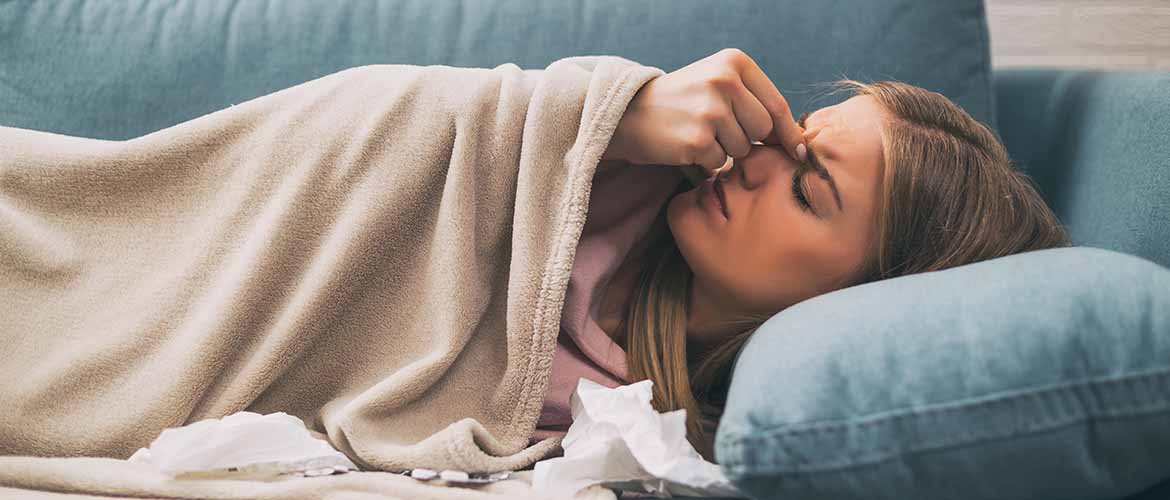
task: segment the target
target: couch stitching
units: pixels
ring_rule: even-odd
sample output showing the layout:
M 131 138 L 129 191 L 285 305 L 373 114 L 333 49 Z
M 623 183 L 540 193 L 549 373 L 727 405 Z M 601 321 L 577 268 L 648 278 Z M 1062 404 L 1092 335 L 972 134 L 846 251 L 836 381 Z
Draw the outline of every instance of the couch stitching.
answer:
M 895 420 L 919 417 L 942 413 L 964 411 L 974 408 L 1007 403 L 1013 400 L 1043 397 L 1051 398 L 1053 394 L 1067 392 L 1072 389 L 1102 384 L 1109 384 L 1113 385 L 1139 383 L 1146 380 L 1153 380 L 1170 375 L 1170 368 L 1118 377 L 1107 377 L 1088 379 L 1052 386 L 1039 390 L 1029 390 L 1005 396 L 988 396 L 952 401 L 922 408 L 913 408 L 895 411 L 881 417 L 862 422 L 848 421 L 819 422 L 804 424 L 798 429 L 788 429 L 788 425 L 777 425 L 770 429 L 755 431 L 755 433 L 794 434 L 818 432 L 831 432 L 843 427 L 857 428 L 883 424 Z
M 1021 401 L 1037 399 L 1055 401 L 1059 398 L 1078 397 L 1077 391 L 1100 389 L 1103 384 L 1123 387 L 1144 384 L 1167 383 L 1162 378 L 1170 374 L 1170 368 L 1146 373 L 1113 378 L 1088 379 L 1036 391 L 963 404 L 948 403 L 945 407 L 928 408 L 924 410 L 908 410 L 898 414 L 866 422 L 832 422 L 795 430 L 775 429 L 760 431 L 751 436 L 728 433 L 725 448 L 732 452 L 733 459 L 724 461 L 724 465 L 734 471 L 747 468 L 742 459 L 744 449 L 762 446 L 780 446 L 784 440 L 809 436 L 813 439 L 822 439 L 829 434 L 862 431 L 880 424 L 893 425 L 900 421 L 912 418 L 920 420 L 935 419 L 946 414 L 993 406 L 1012 406 Z M 1170 408 L 1170 401 L 1156 401 L 1152 404 L 1132 396 L 1125 396 L 1131 403 L 1118 408 L 1097 404 L 1102 397 L 1098 395 L 1092 398 L 1078 398 L 1082 403 L 1073 413 L 1059 416 L 1048 416 L 1032 419 L 1021 425 L 1015 425 L 1007 432 L 995 430 L 948 432 L 940 439 L 923 441 L 914 447 L 892 446 L 869 451 L 861 455 L 819 461 L 819 467 L 829 467 L 838 464 L 869 460 L 861 457 L 881 456 L 893 452 L 918 452 L 927 450 L 976 444 L 980 440 L 985 440 L 1039 433 L 1085 421 L 1139 417 L 1157 413 Z M 911 423 L 910 427 L 920 432 L 932 423 L 916 424 Z M 776 461 L 772 460 L 756 466 L 775 467 Z
M 970 446 L 976 446 L 999 440 L 1007 440 L 1044 434 L 1076 426 L 1092 420 L 1098 422 L 1137 420 L 1156 416 L 1170 406 L 1159 410 L 1120 416 L 1090 416 L 1090 418 L 1075 419 L 1058 425 L 1038 430 L 1034 429 L 1000 435 L 986 435 L 975 441 L 950 443 L 933 447 L 922 447 L 905 450 L 901 453 L 861 459 L 831 461 L 816 466 L 783 468 L 774 463 L 758 464 L 751 465 L 733 460 L 723 462 L 724 470 L 729 470 L 733 474 L 743 476 L 765 476 L 779 473 L 788 476 L 808 476 L 818 474 L 838 473 L 848 470 L 875 466 L 881 463 L 917 455 L 942 452 Z M 736 448 L 743 447 L 737 444 Z

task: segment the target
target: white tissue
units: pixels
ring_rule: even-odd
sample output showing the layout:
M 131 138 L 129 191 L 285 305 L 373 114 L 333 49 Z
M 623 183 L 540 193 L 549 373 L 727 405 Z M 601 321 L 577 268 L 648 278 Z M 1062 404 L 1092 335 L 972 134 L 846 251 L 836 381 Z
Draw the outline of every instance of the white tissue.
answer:
M 660 414 L 650 405 L 652 381 L 647 380 L 611 389 L 581 378 L 570 402 L 573 422 L 562 442 L 565 456 L 536 462 L 533 477 L 533 487 L 539 492 L 553 496 L 570 497 L 583 488 L 596 484 L 618 489 L 643 491 L 662 497 L 676 495 L 741 497 L 745 496 L 728 481 L 717 465 L 703 459 L 686 438 L 685 409 Z
M 264 415 L 244 411 L 218 419 L 207 419 L 181 427 L 164 429 L 148 448 L 140 448 L 127 461 L 154 465 L 160 472 L 174 476 L 186 474 L 207 475 L 227 474 L 232 475 L 274 475 L 298 472 L 312 472 L 330 468 L 338 470 L 357 470 L 356 466 L 343 454 L 334 449 L 328 442 L 314 437 L 299 418 L 280 412 Z

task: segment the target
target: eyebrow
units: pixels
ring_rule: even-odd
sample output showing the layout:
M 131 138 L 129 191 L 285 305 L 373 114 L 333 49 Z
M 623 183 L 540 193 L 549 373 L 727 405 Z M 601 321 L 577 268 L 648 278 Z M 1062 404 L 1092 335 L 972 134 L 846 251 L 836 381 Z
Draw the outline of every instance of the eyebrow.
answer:
M 839 210 L 844 212 L 843 205 L 837 185 L 834 179 L 829 172 L 823 165 L 807 144 L 806 145 L 807 157 L 809 162 L 819 177 L 827 181 Z M 806 119 L 812 114 L 808 112 L 804 112 L 799 118 L 798 123 L 801 128 L 805 128 Z

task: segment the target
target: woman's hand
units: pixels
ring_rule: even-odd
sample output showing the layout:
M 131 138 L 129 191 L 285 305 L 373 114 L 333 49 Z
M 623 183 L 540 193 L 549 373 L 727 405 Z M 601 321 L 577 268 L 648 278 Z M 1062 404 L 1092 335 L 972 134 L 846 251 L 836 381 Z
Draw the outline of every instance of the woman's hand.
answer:
M 781 145 L 793 158 L 801 158 L 797 146 L 803 143 L 803 131 L 794 120 L 787 102 L 767 76 L 747 54 L 738 49 L 725 49 L 673 72 L 655 78 L 644 85 L 631 100 L 601 160 L 623 160 L 634 164 L 699 165 L 711 173 L 725 165 L 727 157 L 740 158 L 750 151 L 752 141 Z

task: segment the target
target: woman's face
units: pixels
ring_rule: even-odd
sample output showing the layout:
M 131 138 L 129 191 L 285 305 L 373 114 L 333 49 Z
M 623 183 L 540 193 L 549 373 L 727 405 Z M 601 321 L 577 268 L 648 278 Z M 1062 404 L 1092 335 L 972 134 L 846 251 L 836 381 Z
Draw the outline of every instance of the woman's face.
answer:
M 726 203 L 726 218 L 716 203 L 712 186 L 701 186 L 672 198 L 666 214 L 671 231 L 694 274 L 691 296 L 692 309 L 706 316 L 702 321 L 714 321 L 732 314 L 772 313 L 811 297 L 834 290 L 862 264 L 876 235 L 874 225 L 883 161 L 881 126 L 885 111 L 871 96 L 858 96 L 836 105 L 823 108 L 807 116 L 803 123 L 810 164 L 817 163 L 827 175 L 809 169 L 798 179 L 797 188 L 811 206 L 805 207 L 793 190 L 793 176 L 799 165 L 779 147 L 757 143 L 746 157 L 736 160 L 733 167 L 719 176 Z

